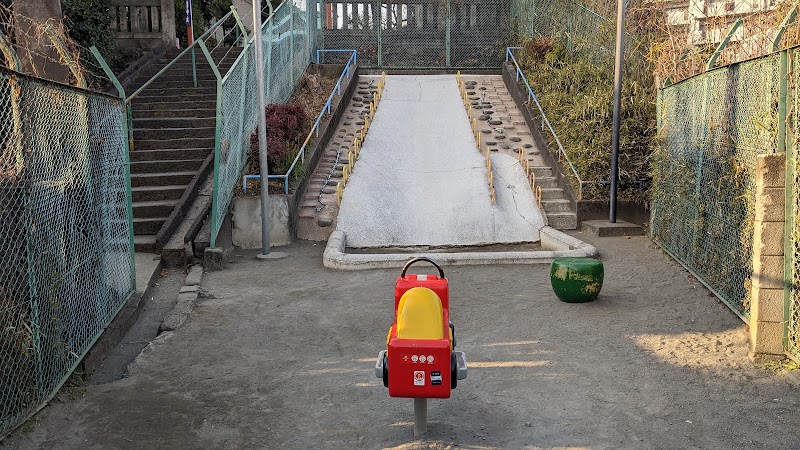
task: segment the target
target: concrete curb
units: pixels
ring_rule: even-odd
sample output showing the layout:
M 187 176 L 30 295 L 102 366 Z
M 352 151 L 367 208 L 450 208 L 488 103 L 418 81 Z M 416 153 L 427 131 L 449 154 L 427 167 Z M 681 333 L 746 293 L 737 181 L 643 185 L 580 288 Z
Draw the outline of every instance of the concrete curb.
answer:
M 545 250 L 533 251 L 499 252 L 428 253 L 423 254 L 431 258 L 444 265 L 477 265 L 500 264 L 548 264 L 558 257 L 594 257 L 598 255 L 597 248 L 582 241 L 550 227 L 545 227 L 540 230 L 541 244 Z M 344 231 L 336 230 L 331 234 L 323 255 L 323 263 L 325 267 L 340 270 L 360 270 L 382 268 L 400 268 L 410 259 L 416 255 L 404 253 L 369 254 L 346 254 L 346 236 Z
M 203 269 L 201 265 L 196 265 L 191 268 L 185 280 L 185 284 L 180 290 L 177 301 L 173 308 L 161 322 L 158 332 L 160 336 L 163 332 L 173 331 L 181 327 L 185 322 L 195 305 L 200 293 L 200 285 L 203 274 Z

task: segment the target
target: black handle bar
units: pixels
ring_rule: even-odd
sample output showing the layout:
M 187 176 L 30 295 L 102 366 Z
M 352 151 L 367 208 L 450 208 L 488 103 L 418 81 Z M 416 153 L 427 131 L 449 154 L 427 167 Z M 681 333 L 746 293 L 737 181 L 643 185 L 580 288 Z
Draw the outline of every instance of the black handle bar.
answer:
M 417 262 L 424 261 L 428 262 L 435 266 L 439 273 L 440 278 L 445 278 L 444 272 L 440 265 L 432 259 L 427 257 L 416 257 L 407 262 L 404 266 L 402 270 L 401 277 L 404 278 L 406 277 L 406 272 L 410 266 Z

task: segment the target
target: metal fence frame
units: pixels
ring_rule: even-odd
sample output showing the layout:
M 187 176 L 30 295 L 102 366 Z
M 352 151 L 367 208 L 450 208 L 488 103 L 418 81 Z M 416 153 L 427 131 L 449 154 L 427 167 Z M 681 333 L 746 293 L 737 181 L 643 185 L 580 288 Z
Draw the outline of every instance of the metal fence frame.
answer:
M 778 150 L 779 56 L 774 54 L 766 57 L 714 69 L 664 88 L 659 97 L 658 114 L 660 150 L 654 156 L 654 181 L 651 232 L 654 241 L 689 270 L 747 323 L 749 319 L 749 282 L 752 271 L 752 233 L 755 193 L 753 182 L 756 156 Z
M 40 79 L 0 67 L 0 236 L 0 360 L 0 438 L 37 412 L 55 395 L 135 290 L 135 271 L 127 124 L 124 102 L 115 97 Z
M 321 49 L 356 49 L 363 67 L 374 68 L 435 69 L 499 68 L 504 56 L 503 51 L 511 37 L 510 17 L 511 13 L 511 0 L 403 0 L 397 1 L 375 0 L 320 0 L 317 10 L 318 24 L 321 34 Z
M 211 225 L 211 247 L 216 246 L 216 241 L 245 166 L 250 145 L 250 137 L 258 125 L 258 114 L 257 89 L 254 70 L 247 69 L 255 64 L 255 49 L 252 36 L 247 42 L 244 49 L 226 74 L 220 74 L 205 46 L 200 44 L 217 77 L 217 113 L 214 161 Z M 290 97 L 296 84 L 311 61 L 311 54 L 316 48 L 317 35 L 313 12 L 316 0 L 300 1 L 306 8 L 305 12 L 292 2 L 285 2 L 275 9 L 262 26 L 265 81 L 266 103 L 285 103 Z

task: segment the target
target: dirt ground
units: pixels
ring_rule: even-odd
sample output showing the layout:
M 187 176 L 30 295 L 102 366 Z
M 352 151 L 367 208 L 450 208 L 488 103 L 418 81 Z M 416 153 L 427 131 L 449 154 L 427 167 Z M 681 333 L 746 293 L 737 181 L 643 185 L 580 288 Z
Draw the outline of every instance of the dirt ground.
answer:
M 800 448 L 800 374 L 796 371 L 783 376 L 753 365 L 747 357 L 747 339 L 742 322 L 646 238 L 590 238 L 578 235 L 599 247 L 607 275 L 600 299 L 588 304 L 565 304 L 556 299 L 549 286 L 548 266 L 496 266 L 444 268 L 451 284 L 451 312 L 458 334 L 458 346 L 468 354 L 469 375 L 448 400 L 430 401 L 428 435 L 414 439 L 412 400 L 391 398 L 373 372 L 374 359 L 385 344 L 386 331 L 391 322 L 393 284 L 398 271 L 335 272 L 322 267 L 322 245 L 298 244 L 284 248 L 292 255 L 281 261 L 261 262 L 248 253 L 238 254 L 228 270 L 207 274 L 202 284 L 213 297 L 201 300 L 183 327 L 152 342 L 134 364 L 127 379 L 89 387 L 80 399 L 54 403 L 2 444 L 14 448 L 321 448 L 330 449 L 505 448 Z

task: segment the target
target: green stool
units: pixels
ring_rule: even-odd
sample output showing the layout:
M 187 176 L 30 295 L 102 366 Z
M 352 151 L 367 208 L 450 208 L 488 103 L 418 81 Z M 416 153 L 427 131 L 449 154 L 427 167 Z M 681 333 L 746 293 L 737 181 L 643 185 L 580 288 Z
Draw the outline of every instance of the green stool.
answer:
M 594 301 L 598 296 L 603 285 L 604 271 L 602 262 L 596 259 L 581 257 L 562 257 L 554 259 L 551 265 L 551 284 L 554 292 L 561 301 L 571 303 L 580 303 Z

